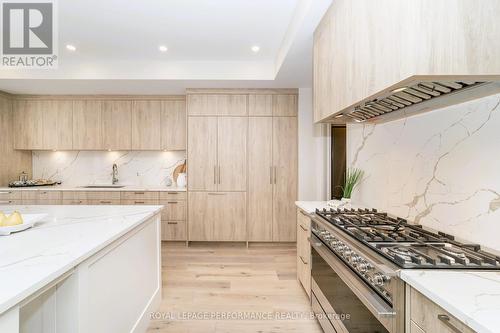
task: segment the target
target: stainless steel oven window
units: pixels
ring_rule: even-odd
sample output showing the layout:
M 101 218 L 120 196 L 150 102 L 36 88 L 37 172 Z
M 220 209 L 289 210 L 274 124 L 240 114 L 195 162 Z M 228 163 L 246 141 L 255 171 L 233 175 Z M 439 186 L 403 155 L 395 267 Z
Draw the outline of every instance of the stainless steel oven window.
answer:
M 336 314 L 330 314 L 325 314 L 330 317 L 330 321 L 340 321 L 349 333 L 390 333 L 366 307 L 330 266 L 319 254 L 313 247 L 311 251 L 312 257 L 312 277 L 322 293 L 330 305 L 334 310 Z M 332 326 L 337 326 L 334 322 Z

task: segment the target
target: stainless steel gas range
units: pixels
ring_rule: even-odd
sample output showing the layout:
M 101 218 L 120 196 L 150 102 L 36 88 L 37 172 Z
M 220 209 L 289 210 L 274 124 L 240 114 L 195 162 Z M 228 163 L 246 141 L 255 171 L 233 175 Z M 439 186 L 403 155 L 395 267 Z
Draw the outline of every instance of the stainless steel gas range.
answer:
M 401 333 L 405 331 L 405 283 L 398 278 L 400 269 L 461 269 L 474 270 L 478 269 L 495 270 L 500 269 L 500 258 L 483 251 L 476 245 L 463 244 L 454 240 L 452 236 L 428 231 L 418 226 L 408 224 L 406 220 L 393 217 L 373 209 L 343 210 L 316 210 L 312 220 L 311 228 L 312 284 L 312 308 L 325 332 L 348 333 Z

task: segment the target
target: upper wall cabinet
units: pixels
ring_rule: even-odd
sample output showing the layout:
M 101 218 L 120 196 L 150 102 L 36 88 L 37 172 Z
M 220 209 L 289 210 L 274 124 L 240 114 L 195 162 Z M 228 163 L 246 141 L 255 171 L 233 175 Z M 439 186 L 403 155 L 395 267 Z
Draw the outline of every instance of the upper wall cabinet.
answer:
M 15 146 L 16 149 L 45 149 L 49 150 L 64 149 L 72 149 L 72 144 L 73 136 L 72 134 L 73 114 L 72 110 L 73 106 L 71 101 L 61 100 L 43 100 L 30 99 L 26 100 L 16 100 L 14 106 Z
M 356 106 L 385 97 L 400 88 L 411 87 L 420 82 L 473 81 L 499 82 L 500 76 L 500 29 L 497 22 L 500 9 L 500 2 L 496 0 L 455 0 L 443 1 L 427 0 L 411 1 L 389 0 L 335 0 L 316 30 L 314 36 L 314 101 L 315 121 L 331 121 L 335 114 L 352 110 Z M 368 116 L 372 113 L 383 113 L 400 103 L 396 97 L 396 102 L 374 110 L 369 107 L 364 111 Z M 468 94 L 457 94 L 456 101 Z M 405 96 L 417 101 L 413 96 Z M 416 91 L 417 98 L 421 92 Z M 430 94 L 436 93 L 431 89 Z
M 160 120 L 161 116 L 161 101 L 134 101 L 132 105 L 132 150 L 160 150 L 160 140 L 161 136 L 160 132 L 161 126 Z
M 161 150 L 186 150 L 186 140 L 187 136 L 186 133 L 187 127 L 186 108 L 186 104 L 184 100 L 174 100 L 170 101 L 163 101 L 161 111 Z
M 131 98 L 127 101 L 118 97 L 107 99 L 100 97 L 83 96 L 79 98 L 63 97 L 46 98 L 42 96 L 19 98 L 14 100 L 15 149 L 22 150 L 186 150 L 186 129 L 187 125 L 185 100 L 181 97 L 175 96 L 161 96 L 151 100 L 143 97 Z
M 101 132 L 102 126 L 102 101 L 88 100 L 75 100 L 73 103 L 73 149 L 78 150 L 96 150 L 103 149 Z
M 248 114 L 247 109 L 247 95 L 241 94 L 189 94 L 187 97 L 189 116 L 245 116 Z

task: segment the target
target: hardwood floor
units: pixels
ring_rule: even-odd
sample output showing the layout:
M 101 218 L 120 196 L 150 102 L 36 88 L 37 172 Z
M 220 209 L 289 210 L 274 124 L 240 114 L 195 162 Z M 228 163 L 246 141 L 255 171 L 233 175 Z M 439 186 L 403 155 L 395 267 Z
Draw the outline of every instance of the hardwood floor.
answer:
M 248 249 L 242 244 L 194 244 L 187 248 L 182 244 L 163 243 L 162 253 L 163 269 L 163 299 L 159 310 L 154 315 L 148 332 L 202 333 L 256 332 L 268 333 L 281 332 L 322 332 L 315 319 L 311 317 L 309 300 L 296 279 L 296 266 L 295 245 L 253 245 Z

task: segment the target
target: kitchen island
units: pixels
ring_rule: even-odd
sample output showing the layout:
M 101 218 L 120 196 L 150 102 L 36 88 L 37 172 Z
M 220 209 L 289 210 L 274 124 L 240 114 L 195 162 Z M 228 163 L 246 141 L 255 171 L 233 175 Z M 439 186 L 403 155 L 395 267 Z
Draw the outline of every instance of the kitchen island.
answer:
M 46 213 L 47 217 L 31 229 L 0 238 L 0 333 L 31 332 L 57 332 L 78 332 L 145 332 L 149 322 L 149 312 L 157 309 L 161 298 L 161 270 L 160 215 L 163 206 L 0 206 L 0 210 L 6 212 L 17 210 L 23 213 Z

